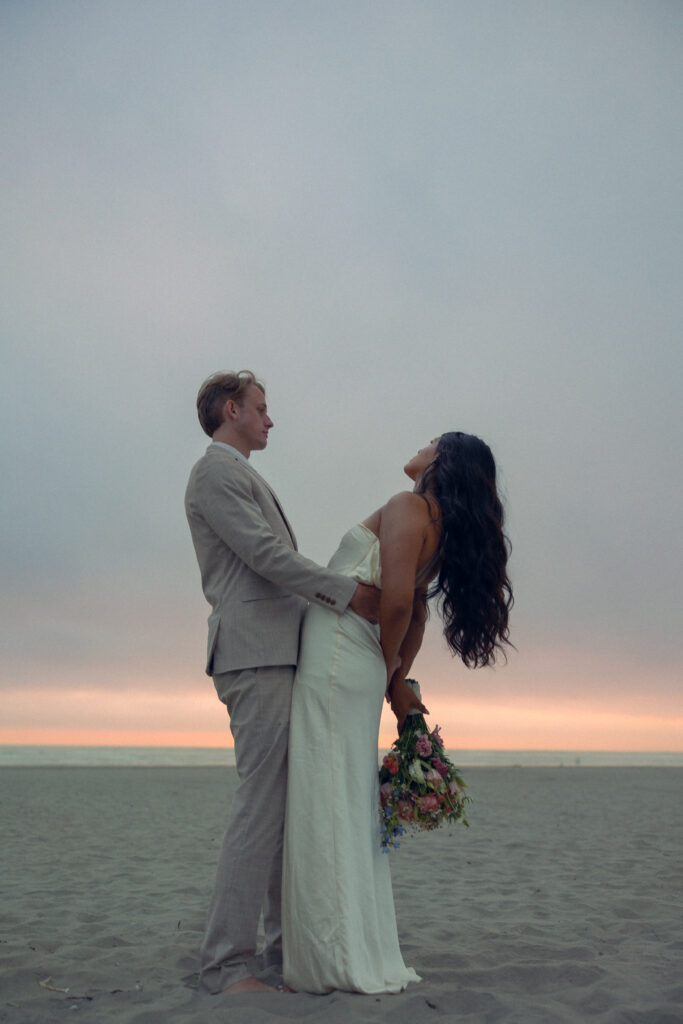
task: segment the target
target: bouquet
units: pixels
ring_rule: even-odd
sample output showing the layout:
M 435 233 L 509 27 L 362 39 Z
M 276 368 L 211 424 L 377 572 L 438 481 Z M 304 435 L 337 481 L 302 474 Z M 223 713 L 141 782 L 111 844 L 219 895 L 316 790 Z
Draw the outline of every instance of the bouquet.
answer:
M 464 792 L 466 785 L 458 771 L 446 756 L 438 724 L 430 733 L 422 713 L 414 711 L 408 715 L 402 732 L 385 757 L 379 770 L 382 846 L 385 852 L 400 845 L 397 838 L 409 828 L 419 830 L 434 829 L 447 822 L 454 823 L 460 820 L 468 827 L 464 814 L 469 799 Z M 407 679 L 409 683 L 419 696 L 419 686 L 415 680 Z

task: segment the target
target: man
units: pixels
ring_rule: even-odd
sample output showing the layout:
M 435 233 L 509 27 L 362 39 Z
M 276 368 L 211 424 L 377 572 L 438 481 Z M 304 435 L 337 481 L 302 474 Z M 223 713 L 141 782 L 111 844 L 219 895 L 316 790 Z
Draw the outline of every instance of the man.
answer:
M 228 709 L 239 780 L 219 858 L 215 887 L 201 953 L 200 985 L 211 993 L 268 988 L 250 973 L 249 960 L 255 955 L 258 920 L 263 909 L 265 937 L 262 967 L 277 969 L 281 963 L 280 899 L 289 712 L 302 616 L 308 602 L 316 602 L 340 614 L 348 607 L 371 621 L 377 622 L 379 592 L 319 566 L 297 553 L 295 536 L 274 493 L 249 463 L 250 452 L 265 449 L 273 423 L 268 414 L 264 387 L 250 371 L 217 373 L 203 383 L 197 398 L 199 421 L 213 442 L 191 471 L 185 498 L 186 512 L 199 565 L 204 593 L 211 606 L 206 673 L 212 675 L 218 696 Z

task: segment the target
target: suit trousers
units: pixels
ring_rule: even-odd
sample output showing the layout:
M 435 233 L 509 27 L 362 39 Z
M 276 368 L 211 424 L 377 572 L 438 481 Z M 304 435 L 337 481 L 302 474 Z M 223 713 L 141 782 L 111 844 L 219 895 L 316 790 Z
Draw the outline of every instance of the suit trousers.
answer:
M 265 941 L 263 953 L 263 966 L 279 966 L 282 960 L 281 903 L 282 856 L 287 777 L 287 754 L 290 708 L 295 669 L 292 665 L 244 669 L 215 675 L 214 682 L 219 697 L 227 706 L 234 743 L 236 767 L 239 781 L 233 800 L 220 853 L 215 885 L 201 951 L 200 986 L 214 995 L 250 974 L 247 962 L 255 955 L 260 914 L 263 910 Z

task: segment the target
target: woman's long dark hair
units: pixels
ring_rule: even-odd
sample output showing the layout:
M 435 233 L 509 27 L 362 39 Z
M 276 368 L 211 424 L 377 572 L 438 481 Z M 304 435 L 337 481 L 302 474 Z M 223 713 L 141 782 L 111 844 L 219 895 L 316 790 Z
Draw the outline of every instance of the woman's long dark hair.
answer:
M 416 492 L 426 496 L 431 493 L 438 503 L 442 517 L 439 577 L 429 590 L 429 597 L 438 597 L 447 642 L 452 652 L 471 668 L 493 664 L 499 651 L 504 654 L 504 645 L 509 643 L 508 616 L 513 603 L 512 589 L 506 570 L 510 545 L 503 531 L 504 511 L 497 492 L 495 462 L 488 446 L 477 437 L 459 432 L 448 432 L 439 437 L 436 458 L 424 473 Z

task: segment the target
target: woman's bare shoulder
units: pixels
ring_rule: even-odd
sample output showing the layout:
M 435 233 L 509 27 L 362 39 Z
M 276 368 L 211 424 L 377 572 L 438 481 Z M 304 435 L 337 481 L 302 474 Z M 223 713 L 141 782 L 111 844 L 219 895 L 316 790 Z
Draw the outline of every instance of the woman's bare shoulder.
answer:
M 388 512 L 387 521 L 409 518 L 420 518 L 427 506 L 420 496 L 408 491 L 403 491 L 394 495 L 383 505 L 363 520 L 363 524 L 378 535 L 380 531 L 384 515 Z
M 427 500 L 421 495 L 411 491 L 401 491 L 391 497 L 381 511 L 383 515 L 387 515 L 391 518 L 398 517 L 420 522 L 426 524 L 433 519 Z
M 428 502 L 423 495 L 412 491 L 400 491 L 390 498 L 384 507 L 386 508 L 390 506 L 399 509 L 413 509 L 417 512 L 423 511 L 429 516 L 429 507 Z

